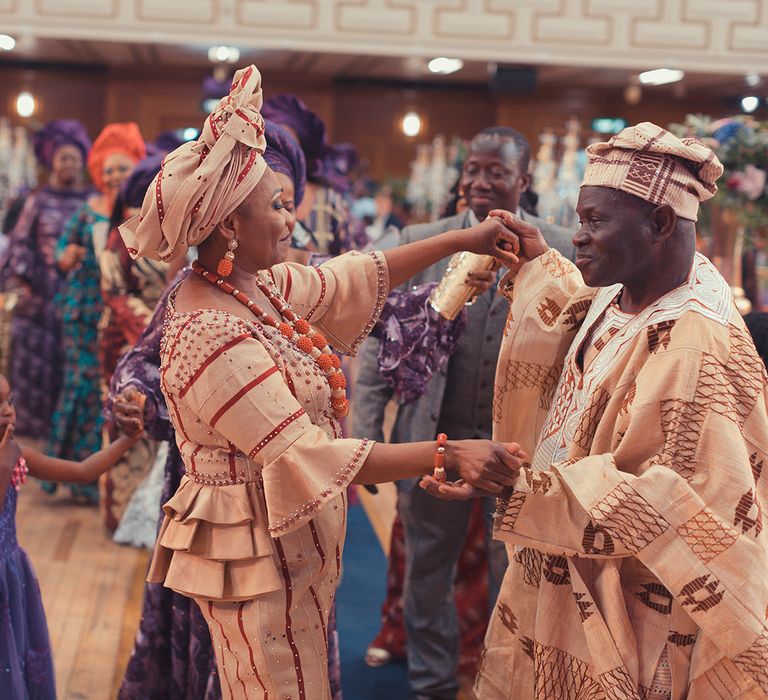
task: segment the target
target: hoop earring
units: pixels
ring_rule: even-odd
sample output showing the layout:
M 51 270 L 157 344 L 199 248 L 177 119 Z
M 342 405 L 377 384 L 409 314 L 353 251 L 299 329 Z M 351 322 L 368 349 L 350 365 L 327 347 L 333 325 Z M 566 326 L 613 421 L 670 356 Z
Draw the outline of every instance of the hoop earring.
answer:
M 227 243 L 228 250 L 219 262 L 217 266 L 217 274 L 220 276 L 225 278 L 230 276 L 233 270 L 233 262 L 235 258 L 235 254 L 234 252 L 238 246 L 238 241 L 234 238 Z

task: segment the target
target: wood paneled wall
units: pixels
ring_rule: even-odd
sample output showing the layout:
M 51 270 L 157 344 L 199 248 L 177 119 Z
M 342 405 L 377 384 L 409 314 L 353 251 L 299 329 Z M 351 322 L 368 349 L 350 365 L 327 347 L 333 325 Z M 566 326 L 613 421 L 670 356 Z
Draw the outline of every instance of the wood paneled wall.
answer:
M 325 120 L 333 140 L 355 143 L 363 157 L 369 160 L 371 175 L 378 179 L 407 176 L 417 143 L 427 142 L 437 134 L 470 136 L 488 125 L 501 124 L 512 126 L 526 134 L 536 151 L 539 135 L 544 127 L 561 128 L 572 115 L 587 125 L 597 116 L 623 117 L 630 122 L 649 120 L 662 125 L 682 120 L 687 112 L 702 112 L 722 117 L 728 110 L 719 101 L 697 100 L 695 94 L 680 100 L 646 94 L 638 106 L 626 105 L 619 90 L 541 89 L 531 94 L 496 94 L 483 89 L 406 89 L 387 84 L 342 83 L 275 74 L 265 76 L 265 95 L 294 91 Z M 201 111 L 203 70 L 66 68 L 23 69 L 8 64 L 0 65 L 0 107 L 15 123 L 22 121 L 14 113 L 14 97 L 25 88 L 37 95 L 40 107 L 29 123 L 34 126 L 56 117 L 80 118 L 94 137 L 106 121 L 137 121 L 146 137 L 151 139 L 164 130 L 193 126 L 199 127 L 204 116 Z M 410 110 L 420 113 L 423 123 L 422 133 L 414 139 L 405 138 L 399 127 L 404 114 Z

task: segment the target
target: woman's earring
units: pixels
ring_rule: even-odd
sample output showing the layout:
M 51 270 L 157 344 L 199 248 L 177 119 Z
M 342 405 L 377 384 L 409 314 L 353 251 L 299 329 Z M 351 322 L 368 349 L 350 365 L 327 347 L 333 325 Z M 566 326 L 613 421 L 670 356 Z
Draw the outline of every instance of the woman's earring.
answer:
M 226 277 L 230 276 L 233 270 L 233 262 L 235 258 L 235 254 L 234 252 L 238 246 L 238 241 L 234 237 L 227 244 L 228 249 L 223 258 L 219 261 L 217 268 L 217 274 L 222 277 Z

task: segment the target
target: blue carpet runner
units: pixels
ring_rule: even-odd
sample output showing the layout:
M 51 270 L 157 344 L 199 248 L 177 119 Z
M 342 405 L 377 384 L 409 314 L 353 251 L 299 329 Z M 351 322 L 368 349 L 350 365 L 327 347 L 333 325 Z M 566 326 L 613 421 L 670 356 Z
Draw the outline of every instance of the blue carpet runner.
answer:
M 385 597 L 387 560 L 362 506 L 359 501 L 349 507 L 349 520 L 343 562 L 343 578 L 337 594 L 337 623 L 340 641 L 341 672 L 344 700 L 406 700 L 409 695 L 405 663 L 401 662 L 374 669 L 367 667 L 364 662 L 365 650 L 378 631 L 380 622 L 380 607 Z

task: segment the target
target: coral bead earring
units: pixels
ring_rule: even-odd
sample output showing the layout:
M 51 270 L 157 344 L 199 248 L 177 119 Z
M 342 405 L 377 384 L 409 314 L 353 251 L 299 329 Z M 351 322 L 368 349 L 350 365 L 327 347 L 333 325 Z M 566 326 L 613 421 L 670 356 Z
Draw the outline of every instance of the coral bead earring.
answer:
M 217 266 L 217 274 L 221 277 L 225 278 L 231 275 L 233 268 L 233 262 L 235 258 L 235 254 L 234 252 L 238 246 L 237 240 L 233 238 L 233 239 L 229 241 L 227 245 L 228 249 L 223 258 L 219 262 Z

